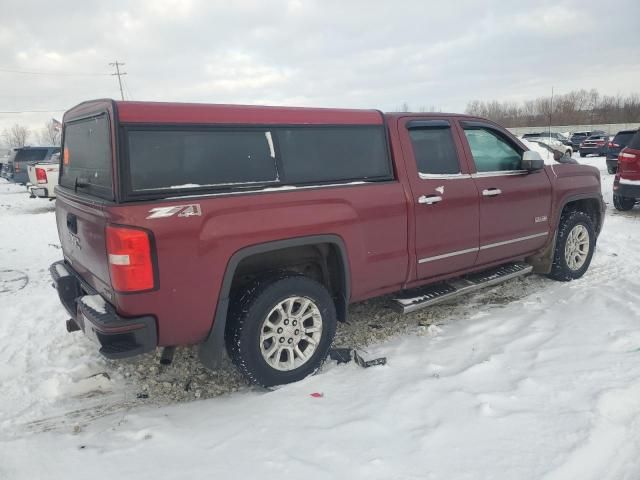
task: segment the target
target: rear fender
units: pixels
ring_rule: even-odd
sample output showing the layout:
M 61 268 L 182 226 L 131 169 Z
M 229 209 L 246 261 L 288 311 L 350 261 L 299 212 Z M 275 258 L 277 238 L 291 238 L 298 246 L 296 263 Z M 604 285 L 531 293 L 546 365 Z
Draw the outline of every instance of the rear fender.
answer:
M 199 353 L 200 361 L 207 367 L 211 369 L 217 368 L 221 365 L 226 354 L 225 333 L 230 301 L 231 286 L 237 269 L 242 260 L 254 255 L 286 248 L 322 244 L 330 244 L 336 247 L 339 253 L 342 272 L 342 284 L 341 299 L 336 305 L 338 318 L 342 320 L 346 319 L 347 309 L 350 297 L 350 275 L 347 251 L 343 241 L 338 235 L 315 235 L 309 236 L 268 242 L 243 248 L 234 254 L 229 261 L 225 272 L 220 292 L 213 325 L 206 339 L 200 346 Z

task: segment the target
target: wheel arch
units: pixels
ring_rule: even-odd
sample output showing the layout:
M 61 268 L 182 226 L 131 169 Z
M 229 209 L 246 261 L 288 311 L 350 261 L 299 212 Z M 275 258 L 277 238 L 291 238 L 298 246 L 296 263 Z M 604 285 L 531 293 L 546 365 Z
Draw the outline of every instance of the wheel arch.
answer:
M 580 194 L 566 197 L 562 202 L 562 207 L 558 210 L 558 214 L 554 219 L 552 224 L 553 228 L 551 239 L 543 250 L 527 258 L 526 261 L 534 267 L 534 273 L 547 274 L 551 272 L 554 257 L 557 235 L 561 220 L 565 212 L 575 210 L 582 211 L 588 214 L 594 223 L 595 232 L 597 237 L 601 231 L 604 219 L 604 211 L 601 197 L 598 197 L 591 194 Z
M 320 245 L 330 245 L 336 252 L 335 259 L 337 263 L 337 280 L 336 291 L 332 292 L 336 301 L 336 311 L 339 320 L 345 320 L 350 297 L 351 285 L 351 276 L 346 245 L 340 236 L 333 234 L 323 234 L 271 241 L 245 247 L 239 250 L 232 255 L 228 262 L 220 289 L 212 327 L 205 341 L 200 345 L 199 356 L 202 363 L 207 367 L 212 369 L 220 366 L 226 354 L 225 338 L 232 286 L 240 265 L 244 261 L 252 257 L 288 249 L 303 247 L 312 247 Z

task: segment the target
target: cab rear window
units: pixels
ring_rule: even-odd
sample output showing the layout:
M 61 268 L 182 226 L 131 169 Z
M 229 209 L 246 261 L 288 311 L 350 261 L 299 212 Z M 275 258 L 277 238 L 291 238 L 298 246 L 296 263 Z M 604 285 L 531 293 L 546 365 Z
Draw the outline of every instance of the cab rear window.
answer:
M 106 113 L 92 118 L 71 122 L 65 124 L 60 182 L 63 187 L 71 188 L 78 192 L 106 199 L 113 199 L 112 174 L 112 157 L 110 135 L 109 120 Z

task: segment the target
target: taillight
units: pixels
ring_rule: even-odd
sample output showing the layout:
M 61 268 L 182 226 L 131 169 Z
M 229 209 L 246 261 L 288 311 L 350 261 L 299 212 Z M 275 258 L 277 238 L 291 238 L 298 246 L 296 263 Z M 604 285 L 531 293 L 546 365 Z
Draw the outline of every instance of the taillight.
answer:
M 20 172 L 21 168 L 20 170 L 20 164 L 16 163 L 14 165 L 14 171 L 17 172 L 15 173 Z
M 635 154 L 624 150 L 619 154 L 618 161 L 621 162 L 635 162 L 638 158 L 639 157 Z
M 111 282 L 114 289 L 120 292 L 131 292 L 147 290 L 154 288 L 154 272 L 151 248 L 151 240 L 148 232 L 137 228 L 106 225 L 106 238 L 108 258 L 111 276 Z
M 46 184 L 47 182 L 47 175 L 45 169 L 36 167 L 35 171 L 36 175 L 37 183 L 42 184 Z

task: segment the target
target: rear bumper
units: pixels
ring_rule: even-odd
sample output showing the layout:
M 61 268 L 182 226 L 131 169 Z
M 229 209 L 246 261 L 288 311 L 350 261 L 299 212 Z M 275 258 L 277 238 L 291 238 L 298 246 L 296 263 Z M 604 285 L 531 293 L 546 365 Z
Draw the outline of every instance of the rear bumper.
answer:
M 48 198 L 53 198 L 53 197 L 49 195 L 49 191 L 46 187 L 42 187 L 33 185 L 31 185 L 27 187 L 29 192 L 31 195 L 31 197 Z
M 604 149 L 601 147 L 582 147 L 579 149 L 579 153 L 587 155 L 588 154 L 597 154 L 601 156 L 604 155 Z
M 152 315 L 138 317 L 126 318 L 118 315 L 112 305 L 105 301 L 64 261 L 60 261 L 51 265 L 49 270 L 61 302 L 71 316 L 70 322 L 84 331 L 85 335 L 100 346 L 100 353 L 109 359 L 116 359 L 134 356 L 154 350 L 157 346 L 157 328 L 155 319 Z
M 613 190 L 615 195 L 618 195 L 623 197 L 630 198 L 640 199 L 640 185 L 631 185 L 622 183 L 614 182 Z

